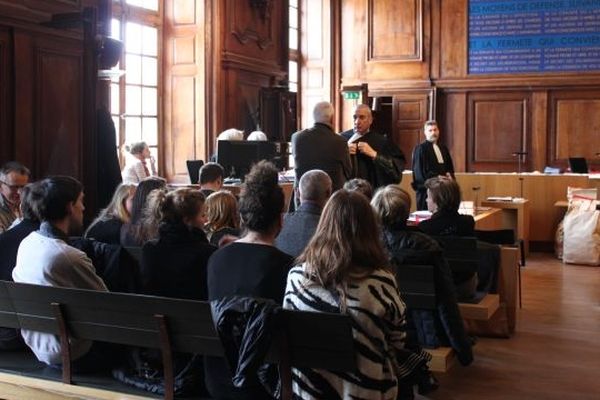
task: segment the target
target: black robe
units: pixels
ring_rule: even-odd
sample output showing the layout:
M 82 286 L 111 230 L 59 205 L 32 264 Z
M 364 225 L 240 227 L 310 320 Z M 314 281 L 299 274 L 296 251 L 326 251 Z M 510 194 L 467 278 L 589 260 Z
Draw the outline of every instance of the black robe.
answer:
M 448 172 L 454 179 L 454 169 L 453 162 L 447 147 L 440 143 L 437 143 L 444 160 L 443 164 L 439 163 L 435 154 L 432 142 L 424 141 L 415 147 L 413 151 L 412 162 L 413 179 L 412 186 L 416 193 L 417 203 L 417 210 L 426 210 L 426 189 L 424 185 L 426 180 L 441 175 L 446 175 Z
M 374 191 L 379 187 L 391 184 L 399 184 L 402 179 L 402 173 L 406 164 L 406 160 L 401 150 L 393 143 L 384 136 L 375 132 L 367 132 L 352 143 L 367 142 L 377 153 L 377 157 L 373 159 L 361 153 L 351 156 L 353 167 L 353 177 L 367 180 L 372 186 Z M 351 139 L 354 134 L 354 130 L 348 130 L 341 134 L 347 141 Z

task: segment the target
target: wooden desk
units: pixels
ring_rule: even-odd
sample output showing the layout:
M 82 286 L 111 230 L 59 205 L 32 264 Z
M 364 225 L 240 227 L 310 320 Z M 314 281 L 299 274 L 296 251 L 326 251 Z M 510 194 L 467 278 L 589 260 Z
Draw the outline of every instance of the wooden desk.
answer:
M 530 223 L 529 200 L 525 200 L 521 202 L 505 201 L 481 201 L 482 206 L 494 207 L 502 209 L 502 220 L 501 229 L 514 229 L 516 233 L 516 237 L 524 242 L 525 255 L 529 256 L 529 235 Z
M 475 229 L 480 230 L 494 230 L 501 229 L 502 223 L 502 213 L 500 208 L 490 208 L 489 210 L 477 211 L 476 215 L 474 215 L 475 223 Z
M 501 229 L 502 223 L 502 216 L 500 208 L 490 208 L 488 209 L 479 211 L 473 216 L 475 221 L 475 229 L 480 230 L 492 230 Z M 414 221 L 409 220 L 406 225 L 413 226 L 419 225 Z
M 456 173 L 456 178 L 462 190 L 462 200 L 469 201 L 483 200 L 490 196 L 501 196 L 522 197 L 529 200 L 530 221 L 529 242 L 543 243 L 553 243 L 556 228 L 564 213 L 560 208 L 554 206 L 555 202 L 567 198 L 567 187 L 594 188 L 600 188 L 600 179 L 596 179 L 595 175 L 579 174 L 546 175 L 542 174 L 524 173 L 520 175 L 516 173 Z M 410 194 L 414 204 L 414 191 L 411 187 L 412 175 L 411 171 L 404 171 L 401 187 Z M 521 181 L 523 185 L 523 194 L 520 193 Z M 474 191 L 473 187 L 480 187 L 479 191 Z

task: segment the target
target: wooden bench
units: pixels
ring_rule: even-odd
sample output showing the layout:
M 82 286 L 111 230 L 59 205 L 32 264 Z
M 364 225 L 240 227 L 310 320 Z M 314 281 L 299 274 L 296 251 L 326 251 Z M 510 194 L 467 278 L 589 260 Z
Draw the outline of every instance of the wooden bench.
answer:
M 402 298 L 406 305 L 407 310 L 414 309 L 436 310 L 435 271 L 433 265 L 421 265 L 403 264 L 396 268 L 396 278 Z M 438 372 L 446 372 L 452 367 L 456 359 L 456 356 L 453 349 L 449 347 L 441 347 L 433 349 L 425 349 L 432 357 L 428 365 L 431 371 Z
M 223 356 L 223 349 L 213 324 L 210 303 L 205 302 L 130 294 L 101 292 L 67 288 L 59 288 L 0 281 L 0 326 L 51 333 L 60 337 L 63 363 L 62 380 L 65 387 L 72 383 L 70 354 L 68 338 L 73 338 L 160 349 L 162 353 L 165 382 L 165 399 L 174 399 L 173 352 L 193 353 L 208 356 Z M 291 367 L 305 367 L 344 371 L 355 371 L 356 363 L 350 318 L 344 315 L 283 310 L 281 314 L 283 322 L 269 353 L 269 361 L 279 364 L 282 381 L 282 399 L 291 399 Z

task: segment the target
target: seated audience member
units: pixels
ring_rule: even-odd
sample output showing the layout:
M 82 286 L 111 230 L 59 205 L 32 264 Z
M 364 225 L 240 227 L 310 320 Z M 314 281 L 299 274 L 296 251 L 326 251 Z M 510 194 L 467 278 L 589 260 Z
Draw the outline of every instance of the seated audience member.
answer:
M 83 227 L 83 189 L 81 184 L 73 178 L 64 176 L 54 176 L 33 184 L 30 195 L 32 208 L 41 221 L 40 229 L 28 235 L 21 243 L 17 254 L 16 265 L 12 273 L 15 282 L 34 284 L 47 286 L 64 287 L 107 291 L 105 284 L 97 274 L 92 263 L 85 253 L 67 244 L 68 236 L 80 234 Z M 71 356 L 74 369 L 85 370 L 103 368 L 110 364 L 111 352 L 98 343 L 93 346 L 91 341 L 71 338 L 70 343 Z M 57 366 L 61 365 L 61 343 L 56 335 L 22 329 L 22 336 L 40 362 Z
M 141 181 L 138 185 L 132 201 L 131 216 L 129 222 L 124 224 L 121 228 L 121 245 L 125 246 L 140 247 L 148 240 L 156 237 L 155 227 L 148 227 L 146 216 L 153 213 L 146 210 L 150 193 L 158 189 L 162 190 L 166 188 L 166 182 L 163 178 L 151 177 Z
M 323 370 L 293 369 L 293 385 L 294 397 L 305 399 L 345 398 L 378 399 L 397 399 L 412 398 L 412 383 L 407 381 L 413 373 L 425 368 L 430 356 L 423 352 L 418 353 L 405 349 L 405 306 L 401 298 L 393 272 L 380 241 L 376 217 L 364 195 L 342 189 L 332 195 L 325 207 L 315 234 L 298 260 L 300 264 L 291 269 L 288 276 L 283 308 L 306 311 L 342 313 L 351 316 L 358 372 L 345 375 Z
M 373 195 L 373 190 L 371 184 L 367 180 L 360 178 L 355 178 L 346 182 L 343 187 L 345 190 L 352 191 L 356 191 L 364 195 L 370 201 Z
M 268 141 L 268 137 L 267 136 L 264 132 L 260 131 L 252 131 L 248 136 L 246 140 L 251 141 Z
M 475 236 L 474 228 L 475 224 L 474 218 L 469 215 L 462 215 L 458 213 L 461 200 L 461 194 L 459 185 L 456 181 L 448 177 L 439 177 L 429 178 L 425 183 L 427 190 L 427 197 L 426 202 L 429 210 L 432 214 L 431 218 L 420 222 L 418 226 L 419 230 L 431 236 L 448 236 L 471 237 Z M 478 278 L 476 273 L 469 276 L 455 278 L 455 285 L 458 299 L 465 301 L 473 299 L 475 295 L 478 284 Z
M 21 196 L 21 192 L 24 186 L 29 182 L 30 172 L 26 167 L 19 163 L 12 161 L 4 164 L 0 169 L 0 233 L 9 229 L 15 220 L 21 217 L 20 208 Z
M 204 228 L 210 243 L 215 246 L 219 246 L 221 240 L 228 235 L 236 238 L 237 240 L 240 235 L 239 224 L 239 214 L 237 201 L 234 195 L 230 192 L 226 190 L 220 190 L 209 195 L 205 204 L 207 222 Z
M 328 174 L 320 170 L 311 170 L 304 173 L 301 178 L 298 187 L 300 202 L 300 207 L 293 212 L 284 215 L 284 219 L 282 231 L 277 238 L 275 243 L 278 249 L 294 257 L 298 257 L 306 247 L 316 230 L 324 206 L 331 195 L 332 189 L 332 181 Z
M 293 261 L 292 257 L 278 250 L 274 245 L 274 241 L 281 228 L 281 216 L 284 206 L 284 194 L 278 183 L 278 172 L 274 165 L 262 160 L 254 166 L 246 177 L 241 193 L 239 204 L 242 225 L 246 231 L 242 238 L 219 249 L 209 258 L 208 271 L 208 296 L 211 301 L 234 295 L 271 299 L 281 305 L 284 295 L 286 276 Z M 208 357 L 205 360 L 205 369 L 206 385 L 211 397 L 221 399 L 267 399 L 271 398 L 258 382 L 251 382 L 243 389 L 235 388 L 232 383 L 232 374 L 224 359 Z
M 187 188 L 182 188 L 167 193 L 160 191 L 156 191 L 158 209 L 160 216 L 158 232 L 158 238 L 145 243 L 142 250 L 142 278 L 145 294 L 200 300 L 207 300 L 206 277 L 207 260 L 216 248 L 210 245 L 202 229 L 206 220 L 204 196 L 198 190 Z
M 126 164 L 122 172 L 123 183 L 131 183 L 136 184 L 149 177 L 157 175 L 156 167 L 154 158 L 151 155 L 148 145 L 144 142 L 137 142 L 125 147 L 129 154 L 126 156 Z M 150 166 L 148 166 L 147 160 L 150 159 Z
M 199 178 L 200 190 L 205 197 L 206 198 L 212 193 L 221 189 L 223 185 L 224 173 L 224 168 L 219 164 L 214 162 L 210 162 L 203 165 L 200 169 L 199 174 Z
M 145 243 L 142 249 L 141 270 L 144 294 L 195 300 L 207 300 L 207 286 L 206 282 L 207 264 L 210 255 L 217 249 L 209 244 L 202 229 L 205 222 L 204 197 L 197 189 L 182 188 L 167 193 L 160 191 L 155 192 L 160 218 L 158 238 Z M 116 370 L 115 377 L 127 383 L 133 383 L 153 391 L 156 385 L 164 385 L 161 352 L 155 349 L 133 348 L 131 358 L 137 362 L 131 369 Z M 177 394 L 203 393 L 204 383 L 202 357 L 189 354 L 175 353 L 174 361 Z M 141 364 L 146 367 L 145 376 L 139 374 L 135 367 Z
M 100 242 L 112 244 L 120 244 L 120 234 L 122 225 L 129 222 L 132 209 L 132 203 L 136 188 L 134 184 L 120 184 L 116 189 L 114 194 L 108 206 L 100 212 L 99 216 L 94 220 L 85 233 L 85 237 L 94 239 Z
M 457 303 L 457 298 L 451 272 L 447 263 L 441 255 L 442 250 L 437 241 L 420 232 L 408 230 L 406 224 L 411 208 L 411 199 L 409 194 L 397 185 L 389 185 L 377 191 L 371 203 L 382 224 L 384 242 L 391 257 L 392 265 L 397 269 L 402 268 L 403 264 L 433 265 L 435 269 L 434 275 L 437 304 L 437 312 L 426 310 L 409 310 L 408 317 L 409 325 L 413 325 L 417 332 L 419 344 L 431 348 L 450 345 L 454 349 L 461 364 L 466 365 L 470 364 L 473 359 L 471 344 L 465 332 L 463 321 Z
M 427 190 L 427 206 L 429 211 L 433 213 L 430 219 L 421 222 L 418 226 L 421 231 L 432 236 L 460 236 L 475 237 L 474 229 L 475 223 L 474 218 L 469 215 L 462 215 L 458 213 L 461 200 L 461 194 L 459 184 L 454 180 L 447 177 L 436 177 L 428 179 L 425 183 Z
M 12 281 L 12 272 L 16 263 L 17 251 L 22 240 L 32 232 L 39 229 L 39 221 L 31 209 L 29 195 L 32 184 L 28 184 L 23 189 L 21 193 L 21 213 L 23 217 L 21 222 L 14 227 L 0 234 L 0 280 Z M 0 350 L 17 350 L 25 347 L 20 331 L 13 329 L 0 327 Z

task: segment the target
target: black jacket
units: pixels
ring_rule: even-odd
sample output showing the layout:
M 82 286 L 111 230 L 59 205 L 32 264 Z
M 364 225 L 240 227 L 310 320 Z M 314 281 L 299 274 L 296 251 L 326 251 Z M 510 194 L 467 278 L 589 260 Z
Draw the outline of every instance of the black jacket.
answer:
M 313 169 L 318 169 L 322 170 L 328 174 L 332 181 L 332 186 L 334 191 L 340 189 L 346 181 L 351 175 L 351 164 L 349 154 L 345 140 L 336 134 L 328 125 L 320 123 L 316 123 L 313 127 L 294 133 L 291 138 L 292 152 L 294 156 L 296 177 L 295 181 L 297 185 L 302 175 L 306 172 Z
M 420 222 L 418 226 L 419 230 L 431 236 L 450 236 L 471 237 L 475 237 L 475 222 L 473 217 L 469 215 L 462 215 L 457 212 L 444 211 L 442 210 L 433 214 L 431 218 Z
M 398 146 L 392 142 L 385 136 L 375 132 L 368 132 L 352 143 L 362 142 L 366 142 L 378 153 L 375 160 L 361 153 L 352 156 L 353 170 L 353 177 L 367 180 L 375 190 L 379 187 L 391 184 L 399 184 L 402 179 L 402 173 L 406 164 L 406 160 L 404 155 Z M 348 142 L 354 134 L 353 130 L 341 132 L 341 136 Z
M 16 264 L 16 258 L 19 246 L 22 240 L 31 233 L 39 229 L 39 222 L 28 219 L 23 219 L 18 225 L 0 234 L 0 280 L 12 281 L 12 271 Z
M 110 292 L 114 292 L 137 293 L 141 284 L 139 270 L 136 262 L 125 249 L 118 245 L 104 243 L 91 239 L 79 237 L 72 237 L 68 239 L 68 244 L 86 253 L 94 266 L 97 274 L 105 283 Z
M 123 222 L 117 218 L 112 217 L 104 220 L 97 221 L 91 225 L 89 227 L 85 233 L 84 237 L 94 239 L 100 242 L 105 243 L 111 244 L 120 245 L 120 235 L 121 229 Z
M 434 269 L 437 310 L 409 310 L 408 317 L 414 326 L 420 344 L 425 347 L 434 347 L 449 345 L 456 351 L 459 361 L 464 365 L 470 364 L 473 359 L 471 344 L 465 330 L 458 306 L 450 269 L 441 254 L 441 248 L 435 240 L 419 232 L 407 231 L 404 227 L 400 226 L 393 229 L 384 229 L 384 240 L 395 268 L 402 268 L 402 264 L 433 264 Z
M 159 225 L 159 238 L 145 243 L 142 249 L 141 271 L 143 287 L 143 293 L 152 295 L 197 300 L 207 300 L 207 267 L 208 259 L 217 248 L 209 244 L 204 232 L 198 229 L 191 230 L 183 224 L 165 224 Z
M 224 349 L 226 358 L 232 373 L 232 382 L 235 387 L 241 389 L 247 388 L 254 393 L 253 397 L 264 398 L 269 398 L 269 394 L 278 399 L 278 391 L 279 377 L 275 366 L 263 365 L 268 351 L 274 338 L 273 333 L 278 324 L 277 316 L 282 307 L 271 300 L 247 297 L 232 296 L 212 301 L 211 308 L 216 329 Z M 255 394 L 261 390 L 256 387 L 260 384 L 264 389 L 264 395 Z

